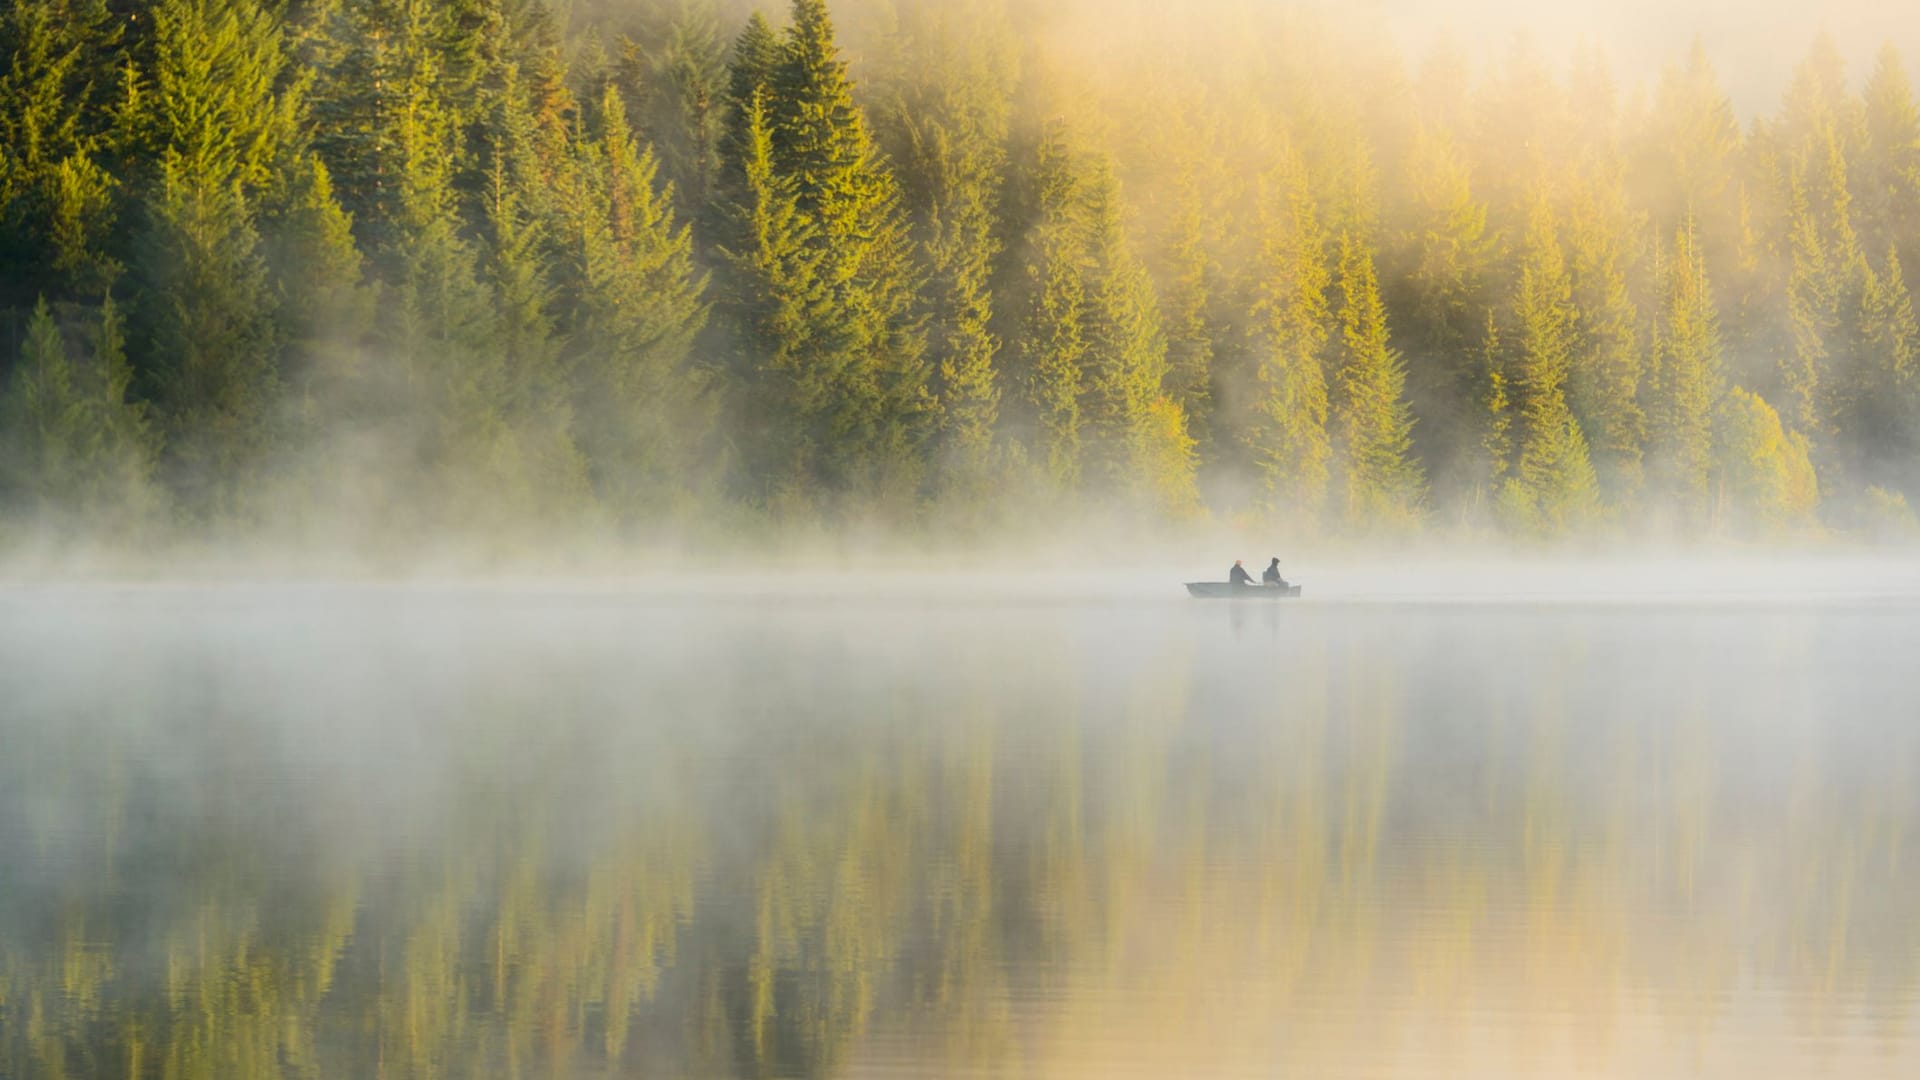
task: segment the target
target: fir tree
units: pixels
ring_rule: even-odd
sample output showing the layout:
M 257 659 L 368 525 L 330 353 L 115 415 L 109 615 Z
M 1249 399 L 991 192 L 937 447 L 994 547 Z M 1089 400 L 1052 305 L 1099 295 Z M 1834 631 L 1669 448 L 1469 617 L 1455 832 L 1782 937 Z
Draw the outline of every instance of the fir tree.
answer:
M 1716 468 L 1735 523 L 1747 529 L 1778 530 L 1810 519 L 1817 503 L 1818 490 L 1805 438 L 1784 429 L 1778 415 L 1763 399 L 1738 387 L 1730 389 L 1719 407 L 1714 427 Z
M 762 50 L 765 57 L 758 76 L 747 75 L 747 88 L 730 88 L 728 59 L 712 0 L 684 0 L 646 40 L 627 39 L 624 85 L 639 103 L 638 124 L 657 156 L 666 182 L 676 194 L 676 204 L 683 218 L 702 212 L 717 198 L 730 99 L 736 91 L 741 102 L 769 78 L 778 46 L 774 35 L 757 12 L 749 25 L 750 47 Z
M 258 200 L 277 183 L 283 150 L 294 140 L 298 101 L 278 88 L 284 64 L 279 24 L 253 4 L 235 0 L 162 0 L 153 12 L 154 89 L 148 126 L 158 168 L 149 190 L 135 268 L 147 375 L 167 439 L 163 473 L 191 513 L 203 515 L 236 510 L 247 478 L 270 446 L 277 390 L 278 329 L 273 294 L 256 227 Z
M 1495 313 L 1488 310 L 1480 360 L 1480 413 L 1484 419 L 1479 449 L 1479 467 L 1476 472 L 1478 498 L 1486 502 L 1497 500 L 1507 489 L 1506 484 L 1514 464 L 1512 432 L 1513 421 L 1511 389 Z M 1518 491 L 1524 501 L 1511 509 L 1525 515 L 1524 492 Z
M 1861 194 L 1861 230 L 1875 252 L 1891 244 L 1897 248 L 1903 261 L 1911 262 L 1920 255 L 1920 222 L 1913 221 L 1913 208 L 1920 205 L 1920 112 L 1897 50 L 1889 44 L 1882 49 L 1864 89 L 1866 139 L 1865 160 L 1856 173 L 1856 185 Z
M 763 92 L 769 92 L 781 57 L 780 38 L 757 10 L 749 18 L 733 45 L 727 69 L 728 137 L 725 159 L 738 163 L 747 160 L 750 144 L 749 115 L 753 100 Z
M 1514 476 L 1528 511 L 1528 525 L 1549 534 L 1561 534 L 1588 521 L 1597 511 L 1598 489 L 1584 433 L 1569 407 L 1566 393 L 1575 346 L 1571 287 L 1553 217 L 1543 199 L 1537 199 L 1530 214 L 1514 311 L 1516 326 L 1514 378 L 1518 425 L 1518 457 Z
M 794 0 L 793 15 L 770 86 L 774 158 L 781 172 L 792 179 L 795 206 L 811 223 L 830 302 L 819 314 L 831 322 L 812 336 L 810 348 L 829 355 L 814 361 L 841 374 L 817 448 L 826 488 L 898 496 L 918 488 L 921 445 L 937 426 L 937 404 L 930 395 L 923 320 L 916 302 L 920 279 L 894 179 L 879 156 L 837 50 L 824 0 Z
M 1920 453 L 1920 330 L 1897 250 L 1890 245 L 1883 269 L 1870 274 L 1863 298 L 1859 332 L 1862 345 L 1862 365 L 1854 377 L 1858 393 L 1844 430 L 1848 473 L 1860 483 L 1895 490 L 1911 485 L 1912 469 Z
M 915 223 L 928 274 L 923 306 L 931 333 L 928 354 L 942 418 L 938 455 L 945 490 L 978 498 L 991 481 L 1003 384 L 999 374 L 1001 343 L 993 328 L 996 308 L 991 281 L 1003 246 L 999 232 L 1010 108 L 1010 46 L 995 3 L 916 6 L 903 12 L 902 36 L 893 55 L 891 107 L 882 114 L 881 134 L 891 139 L 905 207 Z
M 365 344 L 372 327 L 375 294 L 365 285 L 363 261 L 353 239 L 351 218 L 335 200 L 330 174 L 319 158 L 308 156 L 287 182 L 287 208 L 271 225 L 265 251 L 274 291 L 274 303 L 284 349 L 280 367 L 295 413 L 312 436 L 321 426 L 345 422 L 367 404 Z
M 1666 262 L 1664 302 L 1656 353 L 1657 358 L 1651 438 L 1655 489 L 1669 500 L 1684 524 L 1702 525 L 1710 511 L 1714 412 L 1722 392 L 1724 365 L 1718 318 L 1702 252 L 1691 229 L 1683 226 L 1676 236 L 1673 250 Z
M 1219 273 L 1216 251 L 1220 245 L 1215 221 L 1209 212 L 1204 185 L 1196 165 L 1189 163 L 1181 174 L 1172 246 L 1168 253 L 1170 285 L 1167 305 L 1168 393 L 1194 424 L 1196 440 L 1208 456 L 1216 456 L 1212 421 L 1213 405 L 1211 395 L 1218 331 L 1214 323 L 1212 296 Z
M 1646 423 L 1639 399 L 1643 363 L 1639 333 L 1640 318 L 1628 281 L 1631 235 L 1621 178 L 1615 171 L 1580 187 L 1575 209 L 1568 223 L 1568 248 L 1574 310 L 1574 357 L 1566 387 L 1568 402 L 1583 434 L 1587 437 L 1601 497 L 1617 508 L 1632 502 L 1641 484 Z
M 542 116 L 536 87 L 522 83 L 518 64 L 502 59 L 488 79 L 492 110 L 480 132 L 482 166 L 486 176 L 481 218 L 489 242 L 483 254 L 482 275 L 492 294 L 496 318 L 493 348 L 500 382 L 490 396 L 503 423 L 500 479 L 509 480 L 515 504 L 548 512 L 569 508 L 584 487 L 584 467 L 571 440 L 569 392 L 559 362 L 562 340 L 551 310 L 556 299 L 548 261 L 549 235 L 558 212 L 551 202 L 556 179 L 546 164 L 557 151 L 559 135 Z
M 815 467 L 820 430 L 841 373 L 829 363 L 840 354 L 811 347 L 829 295 L 821 278 L 821 261 L 813 224 L 798 210 L 791 179 L 777 172 L 766 100 L 766 87 L 752 91 L 745 109 L 738 201 L 729 208 L 728 233 L 734 246 L 721 250 L 726 262 L 726 287 L 721 290 L 721 312 L 736 345 L 735 368 L 746 390 L 737 403 L 743 424 L 757 435 L 749 448 L 748 482 L 765 496 L 806 489 Z
M 1339 245 L 1340 337 L 1334 426 L 1347 520 L 1357 525 L 1403 525 L 1418 516 L 1424 496 L 1424 475 L 1411 453 L 1412 414 L 1404 395 L 1406 374 L 1402 356 L 1391 346 L 1371 253 L 1353 233 L 1342 233 Z
M 310 15 L 302 57 L 315 73 L 309 104 L 313 125 L 313 147 L 325 164 L 343 209 L 351 215 L 359 243 L 383 262 L 396 247 L 409 106 L 427 92 L 438 68 L 430 54 L 439 8 L 413 0 L 340 0 L 339 5 L 316 8 Z
M 120 188 L 108 169 L 110 108 L 121 49 L 120 23 L 105 0 L 19 0 L 0 10 L 0 305 L 19 303 L 48 287 L 47 270 L 57 272 L 61 288 L 91 297 L 104 293 L 123 268 L 108 249 Z
M 601 101 L 601 138 L 583 147 L 569 194 L 567 240 L 561 262 L 566 292 L 573 300 L 568 358 L 579 443 L 588 460 L 594 487 L 604 504 L 629 521 L 669 509 L 672 498 L 700 479 L 700 456 L 713 416 L 704 375 L 692 367 L 690 353 L 708 314 L 701 297 L 705 279 L 693 269 L 691 232 L 674 221 L 671 187 L 656 187 L 657 167 L 651 152 L 636 145 L 619 93 L 609 87 Z
M 1814 446 L 1817 461 L 1823 459 L 1853 406 L 1851 376 L 1863 363 L 1858 327 L 1872 273 L 1853 224 L 1847 165 L 1838 132 L 1829 127 L 1818 135 L 1816 153 L 1797 162 L 1791 188 L 1791 273 L 1788 292 L 1788 315 L 1792 331 L 1792 355 L 1783 358 L 1789 420 Z
M 1456 142 L 1444 132 L 1421 131 L 1411 151 L 1408 222 L 1401 239 L 1411 268 L 1405 291 L 1412 295 L 1404 309 L 1412 353 L 1410 394 L 1419 419 L 1414 443 L 1438 490 L 1457 491 L 1475 483 L 1463 474 L 1475 459 L 1481 418 L 1475 406 L 1483 389 L 1481 317 L 1497 247 L 1485 205 L 1473 191 L 1469 165 Z
M 1081 400 L 1086 378 L 1090 260 L 1084 193 L 1085 180 L 1061 130 L 1056 127 L 1039 144 L 1034 172 L 1035 200 L 1039 210 L 1025 262 L 1028 300 L 1021 327 L 1020 354 L 1035 431 L 1038 454 L 1052 483 L 1062 491 L 1077 489 L 1081 474 L 1083 441 Z
M 1260 404 L 1249 433 L 1250 449 L 1261 473 L 1271 509 L 1295 519 L 1307 530 L 1317 525 L 1327 500 L 1331 452 L 1328 428 L 1329 399 L 1325 363 L 1333 322 L 1327 295 L 1331 279 L 1312 193 L 1296 155 L 1291 155 L 1265 182 L 1262 215 L 1265 237 L 1254 329 Z
M 93 331 L 91 361 L 74 361 L 61 330 L 44 299 L 37 304 L 11 376 L 0 392 L 0 488 L 15 503 L 54 525 L 107 528 L 137 525 L 156 503 L 150 484 L 157 441 L 141 404 L 128 399 L 132 373 L 126 359 L 120 317 L 110 297 L 103 305 Z
M 1103 162 L 1094 170 L 1085 189 L 1091 277 L 1085 325 L 1086 341 L 1082 410 L 1086 448 L 1087 480 L 1098 490 L 1148 502 L 1169 510 L 1184 509 L 1194 498 L 1192 442 L 1185 429 L 1184 411 L 1166 395 L 1167 345 L 1151 280 L 1129 246 L 1121 220 L 1118 185 Z

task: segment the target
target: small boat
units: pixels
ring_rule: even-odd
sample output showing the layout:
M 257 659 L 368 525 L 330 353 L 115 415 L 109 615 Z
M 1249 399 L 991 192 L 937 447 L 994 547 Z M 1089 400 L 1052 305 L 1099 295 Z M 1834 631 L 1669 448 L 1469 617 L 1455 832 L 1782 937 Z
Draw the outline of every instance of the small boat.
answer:
M 1198 599 L 1275 600 L 1283 598 L 1299 598 L 1303 590 L 1300 585 L 1278 586 L 1250 585 L 1237 585 L 1226 582 L 1188 582 L 1185 586 L 1192 597 Z

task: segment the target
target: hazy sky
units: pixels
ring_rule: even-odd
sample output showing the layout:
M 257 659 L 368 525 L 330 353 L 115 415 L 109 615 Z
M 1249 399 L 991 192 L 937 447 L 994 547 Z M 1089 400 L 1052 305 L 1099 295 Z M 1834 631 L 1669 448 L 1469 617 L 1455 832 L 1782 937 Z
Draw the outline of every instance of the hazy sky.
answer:
M 1441 30 L 1470 51 L 1477 45 L 1504 50 L 1514 33 L 1524 28 L 1549 55 L 1562 55 L 1584 39 L 1602 47 L 1624 84 L 1654 75 L 1696 36 L 1703 42 L 1743 117 L 1774 108 L 1793 70 L 1822 30 L 1831 34 L 1846 57 L 1855 87 L 1863 80 L 1881 44 L 1890 42 L 1900 49 L 1912 77 L 1920 53 L 1920 0 L 1521 0 L 1356 0 L 1355 11 L 1372 11 L 1416 54 Z

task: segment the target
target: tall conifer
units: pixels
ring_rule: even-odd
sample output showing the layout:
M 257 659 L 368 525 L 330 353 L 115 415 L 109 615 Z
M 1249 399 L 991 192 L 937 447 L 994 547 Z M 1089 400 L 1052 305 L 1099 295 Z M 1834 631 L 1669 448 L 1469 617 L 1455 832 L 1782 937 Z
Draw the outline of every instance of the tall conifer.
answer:
M 1724 386 L 1724 364 L 1718 314 L 1707 275 L 1705 258 L 1691 229 L 1683 226 L 1665 263 L 1664 301 L 1659 334 L 1652 431 L 1653 465 L 1650 470 L 1657 491 L 1666 497 L 1684 525 L 1704 525 L 1710 510 L 1714 413 Z
M 1520 279 L 1514 303 L 1515 324 L 1513 386 L 1517 406 L 1518 440 L 1515 480 L 1524 494 L 1530 526 L 1551 534 L 1560 534 L 1589 520 L 1599 508 L 1597 484 L 1585 436 L 1566 399 L 1575 345 L 1571 288 L 1554 218 L 1543 197 L 1537 196 L 1529 215 Z
M 1272 510 L 1311 529 L 1320 521 L 1327 495 L 1332 451 L 1328 429 L 1327 347 L 1334 327 L 1327 294 L 1331 281 L 1323 236 L 1310 186 L 1297 155 L 1289 151 L 1284 161 L 1264 182 L 1261 215 L 1264 235 L 1254 332 L 1260 405 L 1247 435 Z
M 1419 515 L 1425 493 L 1424 474 L 1411 452 L 1413 420 L 1405 394 L 1406 372 L 1402 357 L 1390 344 L 1385 308 L 1379 292 L 1372 255 L 1361 239 L 1345 231 L 1339 241 L 1340 336 L 1334 414 L 1336 459 L 1343 482 L 1347 520 L 1358 526 L 1408 524 Z

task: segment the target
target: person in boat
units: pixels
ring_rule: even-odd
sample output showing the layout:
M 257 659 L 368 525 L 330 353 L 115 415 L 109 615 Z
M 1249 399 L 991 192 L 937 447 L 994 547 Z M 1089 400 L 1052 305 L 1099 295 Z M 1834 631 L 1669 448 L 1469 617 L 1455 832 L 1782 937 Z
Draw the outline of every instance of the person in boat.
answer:
M 1279 559 L 1276 555 L 1262 574 L 1262 585 L 1283 588 L 1287 588 L 1288 584 L 1281 575 Z
M 1229 576 L 1229 584 L 1236 586 L 1252 586 L 1254 582 L 1251 576 L 1245 569 L 1241 560 L 1236 560 Z

